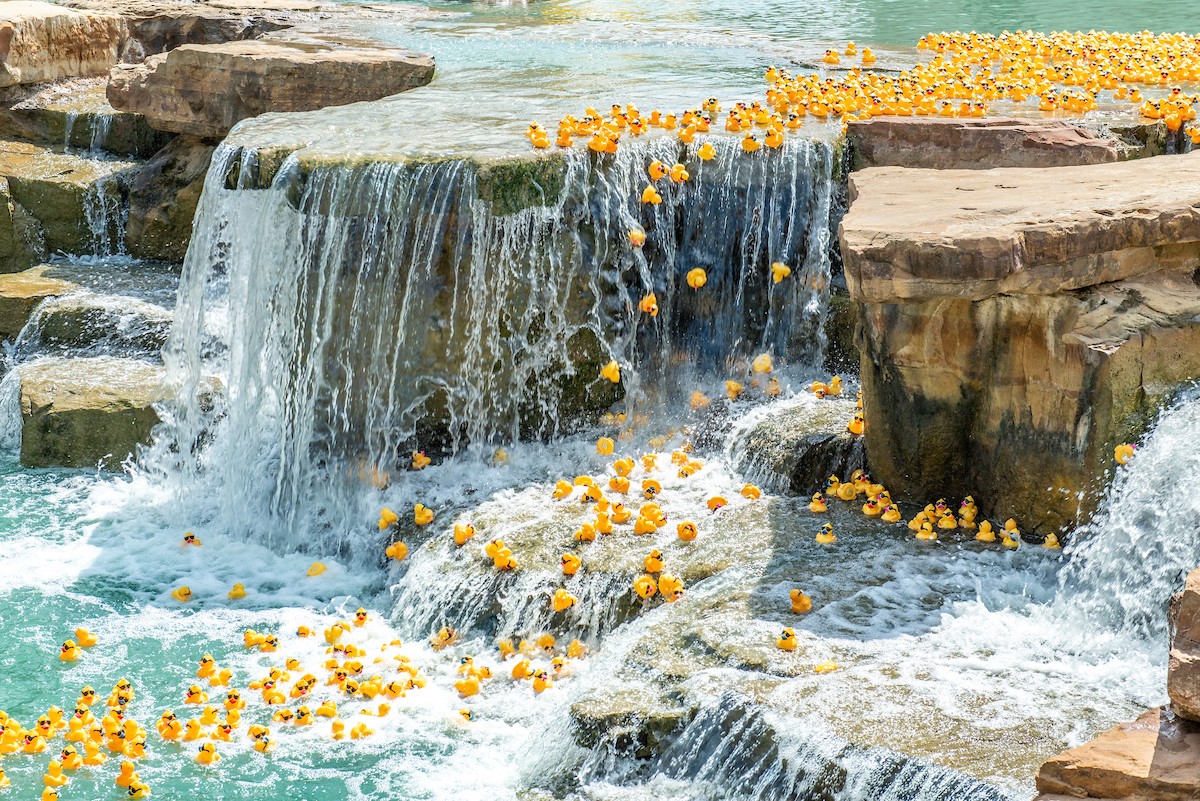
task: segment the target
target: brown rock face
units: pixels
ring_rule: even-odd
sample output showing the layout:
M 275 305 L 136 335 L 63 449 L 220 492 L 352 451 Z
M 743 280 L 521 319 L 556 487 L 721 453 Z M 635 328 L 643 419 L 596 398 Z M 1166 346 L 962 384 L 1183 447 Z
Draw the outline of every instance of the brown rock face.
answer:
M 1043 765 L 1037 776 L 1036 785 L 1040 793 L 1073 798 L 1118 799 L 1125 801 L 1194 801 L 1200 791 L 1200 727 L 1157 708 L 1146 713 L 1133 723 L 1121 724 L 1088 743 L 1052 758 Z
M 223 137 L 238 121 L 267 112 L 305 111 L 385 97 L 426 84 L 433 78 L 433 58 L 398 48 L 360 46 L 356 47 L 293 42 L 280 39 L 243 41 L 209 45 L 189 45 L 149 58 L 140 65 L 120 65 L 111 72 L 107 99 L 117 109 L 145 114 L 151 125 L 161 130 L 212 138 Z
M 26 83 L 35 83 L 75 77 L 95 77 L 107 74 L 117 61 L 125 31 L 123 20 L 118 16 L 97 12 L 83 12 L 48 3 L 21 0 L 0 3 L 0 87 Z
M 47 359 L 19 366 L 21 383 L 22 436 L 20 454 L 21 464 L 28 467 L 64 466 L 115 469 L 143 443 L 148 441 L 153 427 L 160 420 L 152 405 L 166 396 L 161 384 L 166 371 L 162 366 L 131 359 L 99 357 L 82 359 Z
M 1124 163 L 1042 170 L 936 171 L 881 168 L 853 174 L 853 201 L 840 233 L 850 295 L 859 303 L 867 452 L 875 475 L 902 497 L 918 500 L 974 494 L 989 515 L 1017 518 L 1025 529 L 1053 531 L 1090 512 L 1098 496 L 1098 478 L 1112 465 L 1112 447 L 1136 436 L 1176 386 L 1200 374 L 1200 286 L 1200 154 Z
M 143 165 L 132 171 L 129 177 L 129 215 L 126 232 L 126 248 L 130 254 L 139 257 L 182 262 L 190 241 L 193 221 L 214 147 L 194 137 L 179 136 Z
M 1119 160 L 1118 143 L 1094 132 L 1055 120 L 1022 120 L 1001 118 L 963 119 L 931 117 L 879 117 L 849 124 L 848 135 L 856 169 L 891 166 L 937 169 L 986 169 L 998 167 L 1052 167 L 1109 163 Z
M 25 325 L 36 305 L 46 298 L 61 295 L 77 288 L 74 284 L 46 276 L 46 269 L 43 265 L 18 273 L 0 275 L 0 339 L 13 341 Z
M 1173 711 L 1181 717 L 1200 722 L 1200 568 L 1189 574 L 1174 617 L 1174 633 L 1169 659 L 1167 688 Z

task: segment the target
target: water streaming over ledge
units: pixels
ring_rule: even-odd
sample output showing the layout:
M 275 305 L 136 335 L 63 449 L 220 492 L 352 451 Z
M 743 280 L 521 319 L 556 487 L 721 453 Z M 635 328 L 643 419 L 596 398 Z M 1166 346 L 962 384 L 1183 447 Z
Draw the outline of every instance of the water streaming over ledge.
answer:
M 214 156 L 182 278 L 176 323 L 165 357 L 181 390 L 155 465 L 166 474 L 214 480 L 226 509 L 253 510 L 227 522 L 234 529 L 263 514 L 289 527 L 322 530 L 342 545 L 340 515 L 362 491 L 362 479 L 402 470 L 413 447 L 451 452 L 561 435 L 624 398 L 633 409 L 688 397 L 696 375 L 748 375 L 750 358 L 766 351 L 782 363 L 814 365 L 821 352 L 821 323 L 829 280 L 829 222 L 834 196 L 835 150 L 829 143 L 794 141 L 762 158 L 746 159 L 733 140 L 722 140 L 717 159 L 704 163 L 671 139 L 625 147 L 616 157 L 577 153 L 561 157 L 481 164 L 469 161 L 321 160 L 292 155 L 265 188 L 253 188 L 257 154 L 224 146 Z M 661 181 L 662 205 L 639 203 L 652 159 L 689 164 L 693 178 L 684 186 Z M 710 278 L 703 294 L 688 288 L 683 276 L 694 266 L 705 266 Z M 638 300 L 652 290 L 665 313 L 654 319 L 637 311 Z M 597 376 L 611 358 L 624 368 L 620 388 Z M 793 266 L 789 282 L 772 284 L 769 265 L 778 260 Z M 627 233 L 637 228 L 650 234 L 645 249 L 631 247 Z M 214 374 L 226 388 L 218 401 L 207 388 Z

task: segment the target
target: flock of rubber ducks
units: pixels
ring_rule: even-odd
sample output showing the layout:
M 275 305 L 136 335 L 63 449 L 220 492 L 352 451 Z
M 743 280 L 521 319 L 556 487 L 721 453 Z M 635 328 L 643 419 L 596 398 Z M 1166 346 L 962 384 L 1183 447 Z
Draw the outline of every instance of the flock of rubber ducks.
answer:
M 733 104 L 721 125 L 722 106 L 717 98 L 709 98 L 700 106 L 676 114 L 655 109 L 644 115 L 634 104 L 614 104 L 606 115 L 589 106 L 580 117 L 568 114 L 559 121 L 555 137 L 535 122 L 525 132 L 534 148 L 571 148 L 577 139 L 587 141 L 590 151 L 616 154 L 623 136 L 638 137 L 657 129 L 676 136 L 684 145 L 717 126 L 742 136 L 741 149 L 747 153 L 782 147 L 785 135 L 799 130 L 807 118 L 840 120 L 842 124 L 878 116 L 985 117 L 992 103 L 1003 100 L 1016 105 L 1035 102 L 1040 111 L 1085 115 L 1098 108 L 1101 92 L 1110 92 L 1114 102 L 1127 102 L 1145 118 L 1163 121 L 1172 132 L 1184 127 L 1193 142 L 1200 143 L 1200 128 L 1190 125 L 1200 96 L 1184 93 L 1180 85 L 1200 82 L 1200 37 L 1184 34 L 1082 32 L 1004 32 L 998 35 L 958 32 L 929 34 L 918 40 L 917 51 L 931 55 L 908 70 L 885 74 L 867 69 L 877 60 L 868 47 L 860 52 L 852 41 L 842 51 L 827 49 L 822 62 L 832 67 L 842 66 L 842 57 L 860 58 L 860 64 L 840 74 L 795 76 L 771 66 L 765 75 L 768 86 L 765 101 Z M 703 142 L 695 153 L 704 162 L 717 155 L 711 142 Z M 1165 97 L 1149 101 L 1141 95 L 1144 87 L 1168 89 Z M 644 202 L 654 202 L 655 193 L 650 186 Z

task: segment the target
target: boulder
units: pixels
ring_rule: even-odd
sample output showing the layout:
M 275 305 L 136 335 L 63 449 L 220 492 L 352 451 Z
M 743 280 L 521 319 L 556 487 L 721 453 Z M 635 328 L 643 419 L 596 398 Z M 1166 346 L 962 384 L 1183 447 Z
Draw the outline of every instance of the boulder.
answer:
M 1193 801 L 1200 793 L 1200 726 L 1178 718 L 1165 709 L 1155 709 L 1145 713 L 1134 722 L 1119 725 L 1086 744 L 1067 751 L 1047 761 L 1036 776 L 1036 787 L 1041 794 L 1038 801 L 1047 801 L 1054 796 L 1097 799 L 1121 799 L 1125 801 Z
M 265 113 L 304 111 L 381 98 L 427 84 L 433 78 L 433 58 L 400 48 L 381 46 L 353 46 L 281 39 L 258 40 L 206 45 L 186 45 L 136 65 L 120 65 L 112 71 L 107 95 L 114 108 L 145 114 L 151 125 L 161 130 L 212 138 L 222 138 L 238 121 Z
M 943 171 L 884 168 L 861 171 L 850 178 L 853 202 L 840 230 L 847 284 L 859 307 L 867 449 L 873 474 L 899 496 L 918 501 L 973 493 L 987 514 L 1016 517 L 1027 529 L 1055 531 L 1091 513 L 1115 445 L 1136 438 L 1179 385 L 1200 374 L 1200 154 L 1161 159 L 1054 169 Z
M 160 306 L 124 296 L 77 292 L 68 296 L 51 300 L 40 308 L 35 329 L 29 333 L 37 339 L 28 343 L 22 339 L 22 350 L 29 346 L 61 355 L 133 355 L 157 357 L 164 346 L 171 327 L 173 313 Z
M 116 469 L 144 443 L 149 441 L 152 428 L 160 421 L 153 405 L 166 396 L 163 386 L 165 368 L 145 361 L 107 357 L 79 359 L 46 359 L 20 365 L 22 430 L 21 435 L 20 462 L 27 467 L 62 467 Z
M 78 11 L 49 3 L 30 0 L 15 0 L 0 4 L 0 86 L 35 83 L 75 77 L 94 77 L 106 75 L 117 62 L 125 30 L 122 17 L 95 11 Z
M 854 397 L 821 400 L 805 395 L 798 399 L 796 404 L 787 406 L 763 418 L 737 437 L 733 451 L 738 454 L 738 469 L 749 478 L 772 490 L 792 494 L 807 495 L 823 490 L 831 473 L 844 478 L 857 469 L 865 469 L 867 465 L 861 437 L 848 434 L 847 424 L 856 412 Z
M 77 288 L 73 283 L 46 276 L 48 267 L 41 266 L 17 273 L 0 275 L 0 339 L 12 342 L 24 327 L 37 304 L 47 298 L 65 294 Z
M 993 118 L 962 119 L 926 117 L 879 117 L 850 123 L 847 134 L 855 169 L 890 166 L 937 169 L 985 169 L 1001 167 L 1052 167 L 1098 164 L 1118 161 L 1120 157 L 1118 142 L 1093 131 L 1058 120 Z
M 7 178 L 0 177 L 0 274 L 23 270 L 40 262 L 45 257 L 45 248 L 40 226 L 36 219 L 26 210 L 18 204 L 14 202 Z
M 1190 573 L 1173 616 L 1173 633 L 1168 668 L 1167 688 L 1173 711 L 1180 717 L 1200 722 L 1200 567 Z
M 206 173 L 215 147 L 195 137 L 179 136 L 144 164 L 129 173 L 129 213 L 126 230 L 126 250 L 135 257 L 182 262 L 191 238 L 192 224 L 203 188 Z
M 130 167 L 130 162 L 86 158 L 30 144 L 0 141 L 0 176 L 6 177 L 13 203 L 26 211 L 35 222 L 43 255 L 57 253 L 92 254 L 98 252 L 103 242 L 110 242 L 120 225 L 119 213 L 123 202 L 123 190 L 116 174 Z

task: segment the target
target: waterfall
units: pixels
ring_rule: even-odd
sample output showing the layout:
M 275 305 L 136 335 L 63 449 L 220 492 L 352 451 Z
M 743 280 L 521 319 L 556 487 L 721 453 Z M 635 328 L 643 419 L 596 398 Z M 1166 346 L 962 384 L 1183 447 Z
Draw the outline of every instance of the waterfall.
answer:
M 690 395 L 696 375 L 746 375 L 751 356 L 766 351 L 784 363 L 815 364 L 820 357 L 823 302 L 829 281 L 829 228 L 835 156 L 829 143 L 791 141 L 782 150 L 746 157 L 732 140 L 721 140 L 718 158 L 704 163 L 673 139 L 625 146 L 615 157 L 581 153 L 486 164 L 464 161 L 326 160 L 293 153 L 264 188 L 254 187 L 257 154 L 223 145 L 212 161 L 182 277 L 176 320 L 165 357 L 179 391 L 152 468 L 191 481 L 214 480 L 225 509 L 254 510 L 226 523 L 237 530 L 252 520 L 270 520 L 268 539 L 298 526 L 346 544 L 344 516 L 367 482 L 384 483 L 405 469 L 412 448 L 449 452 L 561 435 L 617 402 L 660 403 Z M 639 203 L 649 161 L 688 163 L 693 178 L 682 186 L 661 182 L 661 206 Z M 637 302 L 653 290 L 664 312 L 655 319 L 637 312 Z M 621 388 L 597 376 L 609 358 L 624 368 Z M 709 272 L 704 292 L 692 291 L 683 278 L 696 265 Z M 785 284 L 771 282 L 770 262 L 785 261 L 794 271 Z M 627 233 L 638 227 L 649 234 L 645 248 L 631 247 Z M 215 404 L 206 381 L 214 374 L 225 389 Z
M 1200 402 L 1193 395 L 1164 411 L 1151 434 L 1126 466 L 1119 467 L 1098 515 L 1076 533 L 1069 563 L 1060 575 L 1060 606 L 1089 615 L 1102 626 L 1120 629 L 1153 642 L 1157 649 L 1166 649 L 1167 604 L 1171 596 L 1182 589 L 1185 575 L 1200 564 L 1200 498 L 1192 491 L 1191 482 L 1200 472 L 1200 453 L 1194 445 L 1200 434 Z
M 127 226 L 129 209 L 125 193 L 118 176 L 110 175 L 99 179 L 88 185 L 83 198 L 83 208 L 90 239 L 91 255 L 99 256 L 125 255 L 125 234 Z

